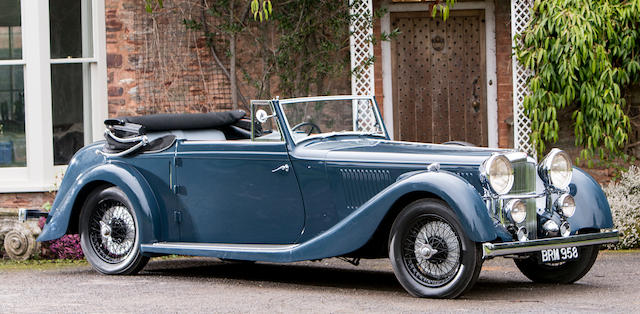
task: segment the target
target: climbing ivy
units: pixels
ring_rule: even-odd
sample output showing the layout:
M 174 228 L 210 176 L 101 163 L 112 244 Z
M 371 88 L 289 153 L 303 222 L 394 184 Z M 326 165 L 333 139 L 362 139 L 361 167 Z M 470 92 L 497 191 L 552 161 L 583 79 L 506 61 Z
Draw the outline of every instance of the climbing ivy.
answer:
M 254 20 L 258 20 L 258 18 L 261 22 L 264 20 L 268 20 L 270 15 L 272 14 L 272 4 L 270 0 L 261 0 L 263 1 L 256 0 L 252 0 L 250 4 L 250 8 L 253 15 Z
M 163 0 L 144 0 L 145 8 L 145 9 L 148 13 L 152 13 L 153 11 L 154 7 L 162 8 L 163 6 Z
M 433 19 L 434 18 L 439 14 L 441 15 L 443 20 L 445 21 L 448 19 L 450 10 L 454 5 L 456 1 L 457 0 L 434 0 L 436 1 L 432 2 L 430 8 Z
M 631 128 L 625 96 L 625 90 L 640 79 L 640 0 L 565 0 L 547 1 L 535 0 L 530 24 L 517 40 L 515 54 L 520 63 L 533 74 L 528 81 L 530 92 L 524 99 L 524 109 L 531 121 L 532 130 L 531 140 L 539 154 L 543 154 L 548 143 L 558 141 L 558 112 L 564 108 L 572 110 L 576 146 L 583 147 L 577 161 L 585 160 L 593 167 L 593 157 L 597 154 L 603 160 L 626 155 L 624 149 Z

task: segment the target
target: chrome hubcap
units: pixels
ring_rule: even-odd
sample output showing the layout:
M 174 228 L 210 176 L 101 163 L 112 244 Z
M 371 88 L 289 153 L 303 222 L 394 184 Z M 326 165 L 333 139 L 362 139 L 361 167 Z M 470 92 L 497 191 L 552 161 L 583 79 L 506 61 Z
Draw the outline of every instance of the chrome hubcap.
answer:
M 107 224 L 102 221 L 100 221 L 101 227 L 101 234 L 104 239 L 110 237 L 111 232 L 111 228 Z
M 416 255 L 422 255 L 424 258 L 429 259 L 435 254 L 438 252 L 438 251 L 432 248 L 429 244 L 426 244 L 421 247 L 415 250 Z

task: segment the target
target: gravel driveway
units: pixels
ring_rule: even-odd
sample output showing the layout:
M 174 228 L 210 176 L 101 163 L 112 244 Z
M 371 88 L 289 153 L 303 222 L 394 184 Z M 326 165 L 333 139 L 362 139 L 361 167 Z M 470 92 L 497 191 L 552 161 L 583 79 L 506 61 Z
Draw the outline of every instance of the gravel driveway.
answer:
M 427 311 L 448 312 L 514 312 L 640 312 L 640 251 L 629 252 L 602 252 L 594 267 L 586 277 L 572 285 L 555 285 L 533 284 L 520 274 L 511 260 L 499 258 L 485 262 L 479 281 L 471 291 L 456 300 L 417 299 L 409 296 L 396 281 L 388 260 L 363 260 L 360 266 L 356 267 L 336 259 L 288 264 L 229 264 L 216 259 L 196 258 L 160 259 L 152 260 L 142 273 L 136 276 L 109 276 L 99 275 L 88 267 L 63 267 L 45 270 L 24 270 L 0 271 L 0 313 L 30 312 L 107 312 L 111 313 L 146 312 L 344 312 L 423 312 Z

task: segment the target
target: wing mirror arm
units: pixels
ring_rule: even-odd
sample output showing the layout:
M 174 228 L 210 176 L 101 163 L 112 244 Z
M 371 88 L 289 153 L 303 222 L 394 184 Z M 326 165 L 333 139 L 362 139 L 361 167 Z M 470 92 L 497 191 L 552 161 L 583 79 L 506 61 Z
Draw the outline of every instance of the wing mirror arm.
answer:
M 259 110 L 257 110 L 255 116 L 257 121 L 261 123 L 263 123 L 267 121 L 267 120 L 276 116 L 276 114 L 268 115 L 266 111 L 261 109 Z

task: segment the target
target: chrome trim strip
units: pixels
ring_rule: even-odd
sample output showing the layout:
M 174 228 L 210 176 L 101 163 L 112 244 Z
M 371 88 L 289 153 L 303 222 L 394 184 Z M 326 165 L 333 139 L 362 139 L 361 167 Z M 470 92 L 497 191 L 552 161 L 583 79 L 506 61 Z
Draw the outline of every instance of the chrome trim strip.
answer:
M 188 250 L 219 251 L 242 252 L 284 252 L 289 251 L 299 246 L 299 244 L 287 244 L 283 245 L 275 244 L 231 244 L 217 243 L 213 244 L 205 243 L 170 242 L 169 242 L 159 242 L 157 243 L 141 245 L 143 251 L 154 248 L 163 249 Z
M 115 135 L 108 129 L 105 130 L 105 135 L 120 143 L 138 143 L 133 146 L 123 151 L 116 153 L 108 153 L 98 150 L 96 152 L 104 156 L 109 157 L 119 157 L 124 156 L 137 150 L 142 147 L 147 145 L 150 141 L 146 135 L 142 135 L 134 137 L 128 138 L 121 138 Z
M 519 161 L 526 160 L 528 156 L 527 153 L 515 151 L 517 152 L 512 152 L 504 153 L 504 155 L 509 161 L 513 163 Z
M 495 197 L 487 195 L 483 196 L 484 201 L 485 200 L 496 199 L 504 200 L 519 199 L 530 199 L 544 197 L 547 195 L 543 192 L 538 194 L 534 193 L 518 194 L 514 194 L 500 195 Z
M 543 197 L 547 194 L 543 193 L 538 194 L 534 193 L 528 193 L 526 194 L 513 194 L 503 195 L 499 196 L 499 198 L 504 200 L 517 199 L 527 199 Z
M 18 214 L 18 220 L 21 224 L 32 218 L 38 218 L 43 217 L 47 218 L 49 214 L 48 212 L 37 209 L 30 209 L 20 208 Z
M 110 137 L 116 141 L 120 143 L 136 143 L 141 141 L 145 141 L 147 137 L 144 135 L 128 138 L 121 138 L 115 135 L 108 129 L 105 130 L 105 135 L 109 136 Z
M 483 243 L 483 259 L 499 256 L 536 252 L 541 250 L 558 248 L 576 246 L 583 246 L 616 243 L 619 241 L 618 230 L 591 234 L 577 235 L 566 237 L 560 237 L 534 240 L 523 242 L 493 243 Z
M 272 141 L 251 141 L 250 139 L 236 140 L 195 140 L 179 139 L 183 145 L 200 145 L 204 144 L 209 145 L 239 145 L 239 143 L 249 143 L 253 145 L 264 145 L 262 146 L 274 145 L 274 146 L 278 144 L 281 145 L 285 143 L 285 141 L 276 141 L 270 142 Z
M 334 96 L 324 96 L 308 97 L 304 97 L 284 99 L 278 100 L 282 104 L 287 104 L 301 102 L 312 102 L 316 101 L 335 100 L 347 100 L 362 99 L 366 99 L 373 100 L 373 97 L 369 95 L 338 95 Z

